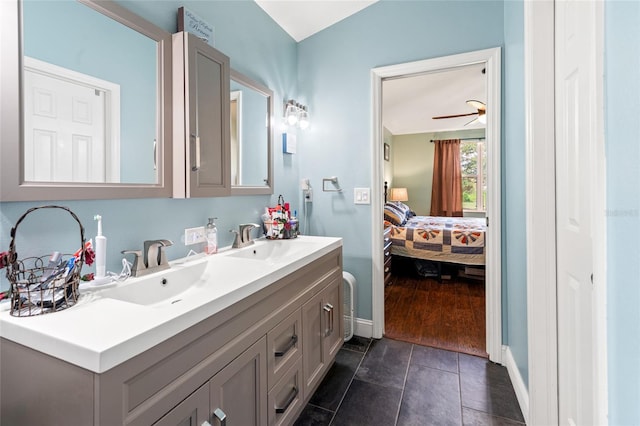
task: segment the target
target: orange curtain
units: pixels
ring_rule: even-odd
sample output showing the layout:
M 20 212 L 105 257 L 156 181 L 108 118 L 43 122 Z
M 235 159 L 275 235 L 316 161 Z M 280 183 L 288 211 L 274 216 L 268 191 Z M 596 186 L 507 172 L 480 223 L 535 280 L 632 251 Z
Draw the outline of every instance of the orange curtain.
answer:
M 452 139 L 450 140 L 438 140 L 434 141 L 435 145 L 433 179 L 431 201 L 431 216 L 462 216 L 462 178 L 460 158 L 460 139 Z

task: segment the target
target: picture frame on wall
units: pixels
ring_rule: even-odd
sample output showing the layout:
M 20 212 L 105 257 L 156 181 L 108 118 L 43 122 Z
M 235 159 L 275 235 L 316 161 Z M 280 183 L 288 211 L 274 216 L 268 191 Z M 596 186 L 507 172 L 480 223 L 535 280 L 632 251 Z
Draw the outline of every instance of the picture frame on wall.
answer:
M 384 143 L 384 159 L 385 161 L 389 161 L 390 157 L 390 146 L 386 143 Z

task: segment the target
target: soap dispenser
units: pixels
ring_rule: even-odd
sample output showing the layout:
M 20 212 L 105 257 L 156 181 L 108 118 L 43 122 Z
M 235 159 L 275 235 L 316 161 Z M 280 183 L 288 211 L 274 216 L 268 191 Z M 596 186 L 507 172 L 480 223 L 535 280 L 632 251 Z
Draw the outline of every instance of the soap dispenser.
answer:
M 205 227 L 205 238 L 206 240 L 205 253 L 210 254 L 217 253 L 218 248 L 217 235 L 217 229 L 214 220 L 218 218 L 209 218 L 206 226 Z

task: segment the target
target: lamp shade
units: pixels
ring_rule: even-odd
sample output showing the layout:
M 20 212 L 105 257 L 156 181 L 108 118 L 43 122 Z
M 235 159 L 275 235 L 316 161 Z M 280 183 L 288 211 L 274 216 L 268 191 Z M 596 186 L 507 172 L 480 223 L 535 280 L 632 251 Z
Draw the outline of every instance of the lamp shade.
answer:
M 407 188 L 392 188 L 390 194 L 389 200 L 392 201 L 408 201 L 408 195 Z

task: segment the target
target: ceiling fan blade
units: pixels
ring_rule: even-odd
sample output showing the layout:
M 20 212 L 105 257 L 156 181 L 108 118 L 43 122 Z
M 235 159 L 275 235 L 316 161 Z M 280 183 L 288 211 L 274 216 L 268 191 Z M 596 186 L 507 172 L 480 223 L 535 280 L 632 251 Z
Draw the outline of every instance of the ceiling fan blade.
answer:
M 466 103 L 470 106 L 479 110 L 486 110 L 486 104 L 480 101 L 474 100 L 467 100 Z
M 474 113 L 470 113 L 453 115 L 440 116 L 432 117 L 432 119 L 445 119 L 452 118 L 469 116 L 476 115 L 479 113 L 477 112 L 472 112 Z

